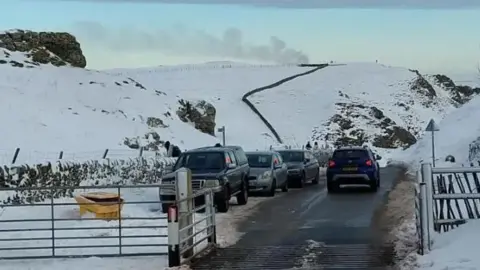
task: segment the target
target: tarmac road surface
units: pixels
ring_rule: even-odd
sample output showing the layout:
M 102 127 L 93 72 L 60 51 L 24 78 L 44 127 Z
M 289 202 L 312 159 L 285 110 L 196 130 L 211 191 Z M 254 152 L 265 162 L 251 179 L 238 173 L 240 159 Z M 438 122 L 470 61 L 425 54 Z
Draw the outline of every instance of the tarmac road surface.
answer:
M 192 268 L 198 270 L 204 269 L 229 270 L 241 269 L 250 270 L 260 269 L 264 270 L 273 269 L 388 269 L 378 249 L 371 247 L 377 234 L 371 228 L 371 222 L 375 209 L 384 202 L 386 196 L 399 172 L 399 168 L 391 167 L 381 168 L 381 186 L 377 193 L 359 190 L 350 190 L 337 194 L 327 194 L 324 180 L 319 185 L 307 186 L 303 190 L 291 189 L 287 195 L 265 201 L 259 205 L 259 210 L 248 220 L 239 226 L 244 235 L 235 245 L 225 248 L 220 248 L 211 254 L 199 260 Z

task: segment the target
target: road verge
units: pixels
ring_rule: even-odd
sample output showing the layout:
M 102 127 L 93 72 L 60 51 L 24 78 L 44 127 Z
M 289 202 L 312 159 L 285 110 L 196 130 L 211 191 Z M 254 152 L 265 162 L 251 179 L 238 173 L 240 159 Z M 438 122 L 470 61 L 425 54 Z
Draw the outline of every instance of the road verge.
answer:
M 415 210 L 414 206 L 415 200 L 415 178 L 409 170 L 407 166 L 402 164 L 396 164 L 391 166 L 397 168 L 397 173 L 391 190 L 385 194 L 384 203 L 377 208 L 373 216 L 372 227 L 378 237 L 375 240 L 374 246 L 380 249 L 379 254 L 384 262 L 391 266 L 392 269 L 413 269 L 416 263 L 416 259 L 417 242 L 415 232 Z

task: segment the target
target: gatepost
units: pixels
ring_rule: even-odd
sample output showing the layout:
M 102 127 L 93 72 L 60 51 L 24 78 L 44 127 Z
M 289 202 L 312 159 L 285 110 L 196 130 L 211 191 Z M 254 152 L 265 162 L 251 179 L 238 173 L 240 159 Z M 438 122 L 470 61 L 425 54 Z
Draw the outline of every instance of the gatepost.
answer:
M 169 243 L 168 250 L 168 259 L 169 267 L 173 267 L 180 266 L 181 262 L 180 256 L 179 237 L 178 209 L 176 205 L 171 205 L 168 210 L 168 245 Z
M 190 237 L 194 234 L 194 228 L 190 227 L 193 223 L 193 211 L 194 207 L 192 195 L 193 195 L 192 189 L 192 185 L 191 172 L 188 168 L 181 168 L 176 171 L 175 177 L 176 189 L 176 200 L 179 201 L 178 205 L 179 225 L 179 230 L 183 231 L 179 235 L 180 242 L 184 240 L 181 239 L 188 239 L 188 240 L 180 244 L 180 250 L 183 250 L 187 247 L 193 247 L 186 250 L 183 254 L 183 258 L 189 258 L 193 255 L 193 251 L 194 237 Z M 188 227 L 188 229 L 182 230 L 182 229 Z
M 428 245 L 427 247 L 430 251 L 432 242 L 432 234 L 434 230 L 434 226 L 433 217 L 434 216 L 433 209 L 433 181 L 432 164 L 428 163 L 422 163 L 421 166 L 421 173 L 422 181 L 426 184 L 425 186 L 426 188 L 425 195 L 427 211 L 427 219 L 428 229 L 427 233 Z
M 206 219 L 207 230 L 207 234 L 209 234 L 208 240 L 207 240 L 209 244 L 215 244 L 217 243 L 216 236 L 216 231 L 215 210 L 214 202 L 213 193 L 210 189 L 205 195 L 205 205 L 207 220 Z

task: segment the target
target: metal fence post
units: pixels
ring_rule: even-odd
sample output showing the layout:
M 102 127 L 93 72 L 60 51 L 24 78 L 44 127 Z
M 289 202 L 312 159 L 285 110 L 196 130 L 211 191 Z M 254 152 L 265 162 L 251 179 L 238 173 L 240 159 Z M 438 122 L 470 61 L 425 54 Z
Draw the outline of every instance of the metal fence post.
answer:
M 427 194 L 426 185 L 426 184 L 427 183 L 423 182 L 419 184 L 420 190 L 419 199 L 420 203 L 419 204 L 420 208 L 419 213 L 420 211 L 420 238 L 421 244 L 420 242 L 421 247 L 420 254 L 423 255 L 429 252 L 429 245 L 428 243 L 429 239 L 428 216 L 427 203 L 428 199 L 426 195 Z
M 427 219 L 428 225 L 427 236 L 428 242 L 427 249 L 430 250 L 431 244 L 431 235 L 434 230 L 434 225 L 433 202 L 434 204 L 433 197 L 433 178 L 432 165 L 429 163 L 423 163 L 421 166 L 421 174 L 422 180 L 426 185 L 426 190 L 425 194 L 427 210 Z
M 54 199 L 54 195 L 55 189 L 52 182 L 50 195 L 51 195 L 50 201 L 51 207 L 50 211 L 51 213 L 51 237 L 52 253 L 52 257 L 54 257 L 56 256 L 55 247 L 55 220 Z
M 213 193 L 214 192 L 210 191 L 209 192 L 205 194 L 205 202 L 206 212 L 207 220 L 206 218 L 207 228 L 207 232 L 210 236 L 208 238 L 208 243 L 211 243 L 216 244 L 216 233 L 215 214 L 215 210 L 213 197 Z
M 178 208 L 175 204 L 169 207 L 167 216 L 168 218 L 168 259 L 169 267 L 173 267 L 180 266 L 181 262 L 180 255 L 179 235 Z
M 181 168 L 175 172 L 176 194 L 176 200 L 180 202 L 178 203 L 179 223 L 179 228 L 180 230 L 193 224 L 193 209 L 192 196 L 191 171 L 187 168 Z M 181 250 L 183 246 L 192 247 L 188 249 L 184 252 L 183 257 L 187 258 L 193 256 L 193 248 L 194 241 L 193 237 L 186 241 L 186 243 L 182 242 L 182 239 L 185 239 L 192 235 L 193 235 L 193 228 L 190 228 L 180 234 Z

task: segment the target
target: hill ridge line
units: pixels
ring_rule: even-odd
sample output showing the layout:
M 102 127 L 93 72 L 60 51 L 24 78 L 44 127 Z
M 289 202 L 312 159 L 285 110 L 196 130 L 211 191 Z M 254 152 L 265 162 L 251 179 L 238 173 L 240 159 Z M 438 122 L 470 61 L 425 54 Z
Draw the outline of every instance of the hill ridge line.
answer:
M 275 137 L 279 144 L 283 143 L 283 142 L 280 136 L 273 126 L 248 99 L 248 97 L 254 94 L 270 89 L 277 87 L 283 84 L 293 80 L 299 77 L 305 76 L 313 73 L 319 70 L 329 66 L 329 64 L 310 64 L 306 65 L 297 65 L 300 67 L 316 67 L 305 72 L 299 73 L 293 75 L 280 80 L 274 83 L 261 87 L 249 91 L 242 96 L 242 101 L 260 118 L 265 125 Z

